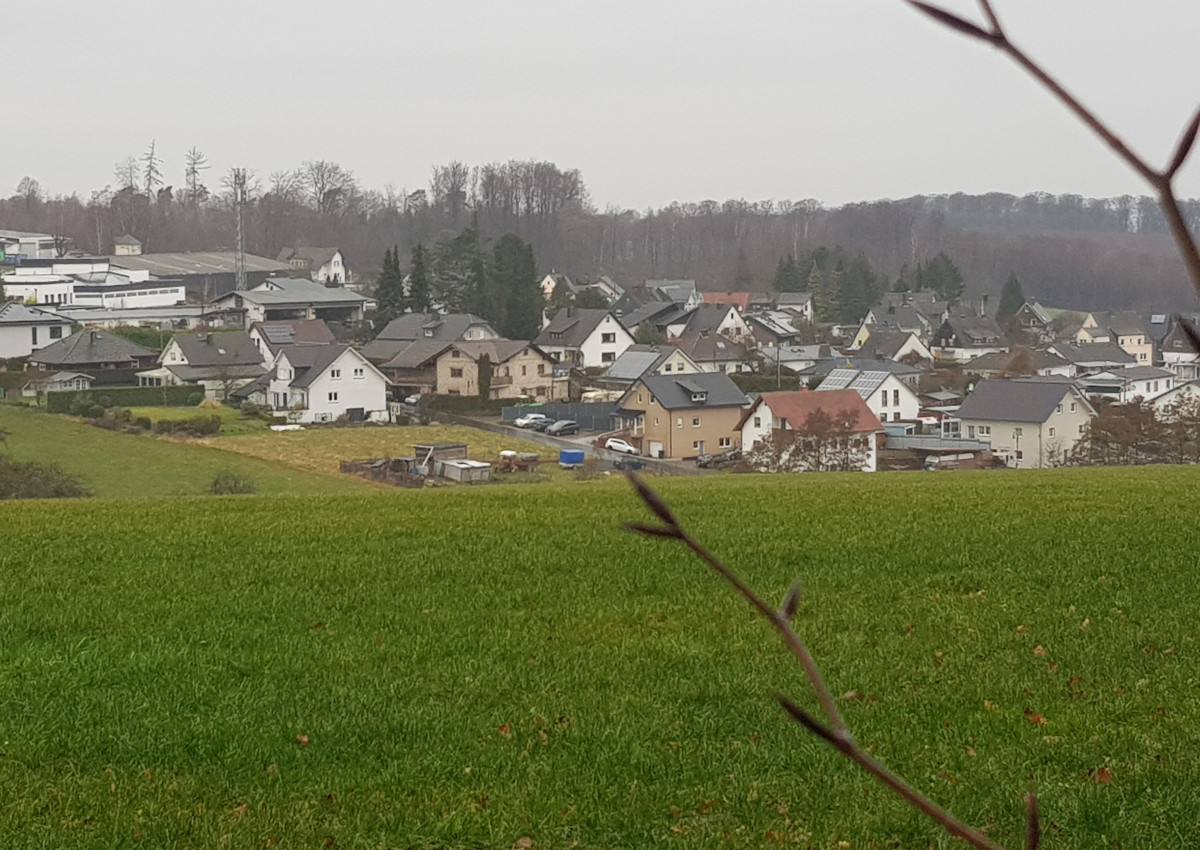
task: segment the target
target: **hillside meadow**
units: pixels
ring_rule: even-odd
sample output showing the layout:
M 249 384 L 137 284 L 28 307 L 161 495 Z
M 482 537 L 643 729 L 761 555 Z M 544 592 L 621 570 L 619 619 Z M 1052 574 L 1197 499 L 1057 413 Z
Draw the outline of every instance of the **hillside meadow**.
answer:
M 768 627 L 678 546 L 631 536 L 620 523 L 647 516 L 623 480 L 282 498 L 267 496 L 4 504 L 0 580 L 0 841 L 11 847 L 649 847 L 943 847 L 953 843 L 785 718 L 770 696 L 779 690 L 816 710 L 800 674 Z M 1198 480 L 1194 468 L 777 477 L 735 476 L 655 480 L 687 526 L 769 597 L 781 597 L 796 574 L 806 582 L 798 621 L 855 733 L 887 765 L 1010 848 L 1021 846 L 1023 791 L 1040 793 L 1048 848 L 1184 847 L 1200 827 L 1195 506 Z

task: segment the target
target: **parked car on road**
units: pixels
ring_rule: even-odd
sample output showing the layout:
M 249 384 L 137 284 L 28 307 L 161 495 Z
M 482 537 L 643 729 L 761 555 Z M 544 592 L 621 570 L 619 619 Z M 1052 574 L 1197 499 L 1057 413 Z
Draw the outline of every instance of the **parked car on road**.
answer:
M 614 461 L 614 468 L 621 470 L 638 470 L 646 467 L 646 462 L 637 457 L 629 456 Z
M 557 420 L 545 429 L 545 433 L 555 436 L 564 436 L 577 434 L 579 430 L 578 423 L 572 420 L 564 420 Z
M 532 424 L 527 427 L 527 430 L 531 430 L 537 432 L 544 432 L 556 421 L 547 417 L 543 419 L 534 421 Z
M 632 445 L 623 439 L 617 438 L 608 438 L 604 444 L 604 448 L 608 450 L 631 455 L 640 455 L 640 452 Z
M 422 398 L 421 394 L 413 394 L 408 396 L 404 399 L 404 403 L 408 405 L 419 405 Z
M 519 428 L 530 428 L 536 423 L 545 420 L 552 422 L 546 414 L 540 413 L 532 412 L 523 415 L 515 419 L 512 423 Z

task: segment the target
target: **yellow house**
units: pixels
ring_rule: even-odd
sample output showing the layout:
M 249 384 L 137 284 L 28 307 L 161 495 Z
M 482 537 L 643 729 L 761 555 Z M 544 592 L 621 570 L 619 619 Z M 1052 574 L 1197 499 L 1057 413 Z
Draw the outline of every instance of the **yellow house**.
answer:
M 697 373 L 683 376 L 661 375 L 647 376 L 637 380 L 619 401 L 618 420 L 620 427 L 627 429 L 646 455 L 659 458 L 688 458 L 725 451 L 734 448 L 739 438 L 736 428 L 748 399 L 725 373 Z
M 558 400 L 553 379 L 554 361 L 538 347 L 529 342 L 500 339 L 453 343 L 437 358 L 437 394 L 478 396 L 480 392 L 481 378 L 481 365 L 486 362 L 490 372 L 488 398 L 492 400 L 528 398 L 543 402 Z

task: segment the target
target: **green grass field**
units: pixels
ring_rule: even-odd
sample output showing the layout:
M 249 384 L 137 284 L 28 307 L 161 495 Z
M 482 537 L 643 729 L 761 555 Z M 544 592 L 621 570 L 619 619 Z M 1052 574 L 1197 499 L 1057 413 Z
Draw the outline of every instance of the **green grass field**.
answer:
M 107 498 L 148 498 L 203 494 L 220 471 L 232 470 L 252 479 L 262 494 L 323 494 L 361 492 L 376 486 L 359 479 L 311 471 L 188 441 L 119 434 L 84 424 L 68 417 L 36 412 L 20 407 L 0 404 L 0 428 L 8 433 L 6 448 L 16 459 L 58 464 L 63 470 L 79 475 L 94 495 Z M 176 409 L 176 419 L 198 414 L 195 409 Z
M 953 843 L 786 719 L 770 697 L 778 689 L 813 708 L 802 676 L 766 625 L 679 547 L 622 532 L 620 522 L 646 516 L 624 481 L 373 493 L 350 496 L 9 503 L 1 507 L 8 536 L 0 564 L 0 843 L 13 847 L 511 847 L 527 836 L 539 847 L 942 847 Z M 886 764 L 1012 849 L 1021 846 L 1023 791 L 1040 794 L 1048 848 L 1187 847 L 1200 827 L 1199 732 L 1194 468 L 1128 469 L 656 480 L 687 526 L 770 597 L 780 598 L 796 574 L 806 582 L 798 621 L 856 735 Z

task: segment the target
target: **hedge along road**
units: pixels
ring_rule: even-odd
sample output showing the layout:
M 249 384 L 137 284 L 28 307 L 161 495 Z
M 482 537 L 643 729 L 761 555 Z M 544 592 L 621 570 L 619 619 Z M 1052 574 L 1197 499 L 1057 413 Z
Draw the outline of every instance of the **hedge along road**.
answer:
M 487 422 L 460 415 L 439 412 L 437 417 L 446 421 L 545 445 L 557 449 L 582 449 L 586 455 L 595 457 L 603 461 L 614 462 L 629 455 L 595 447 L 592 443 L 593 437 L 587 436 L 572 439 L 557 437 L 540 432 L 499 423 Z M 690 462 L 661 460 L 638 456 L 645 464 L 645 471 L 652 473 L 676 475 L 703 475 L 714 471 L 700 469 Z

